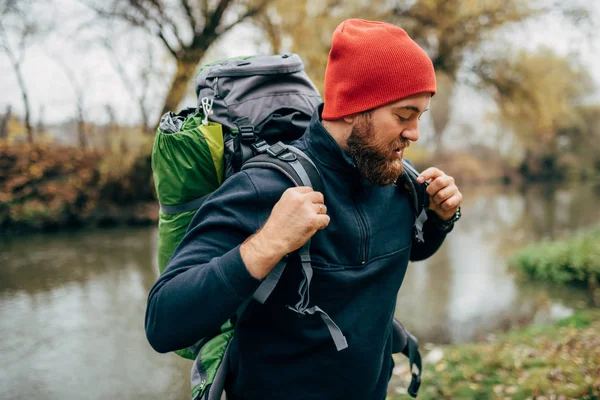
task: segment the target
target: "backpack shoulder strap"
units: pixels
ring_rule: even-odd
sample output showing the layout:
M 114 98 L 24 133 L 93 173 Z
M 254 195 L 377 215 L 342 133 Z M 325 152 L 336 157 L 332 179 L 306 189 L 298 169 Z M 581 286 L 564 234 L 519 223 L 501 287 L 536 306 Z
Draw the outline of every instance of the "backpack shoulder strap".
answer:
M 267 168 L 277 170 L 287 177 L 295 186 L 307 186 L 312 188 L 316 191 L 323 192 L 323 182 L 320 173 L 312 160 L 303 152 L 294 146 L 286 145 L 281 142 L 277 142 L 266 149 L 263 154 L 259 154 L 244 163 L 242 170 L 254 168 Z
M 277 170 L 289 178 L 295 186 L 308 186 L 317 191 L 323 191 L 323 182 L 317 167 L 307 155 L 295 147 L 278 142 L 267 149 L 266 153 L 256 156 L 245 163 L 241 170 L 252 168 L 269 168 Z M 288 306 L 292 311 L 302 315 L 318 313 L 327 327 L 338 351 L 348 348 L 347 340 L 340 329 L 325 311 L 316 306 L 310 307 L 309 289 L 313 273 L 311 264 L 310 247 L 310 238 L 297 252 L 299 256 L 304 277 L 298 292 L 300 299 L 294 307 Z M 287 257 L 284 257 L 266 277 L 252 297 L 261 303 L 265 302 L 276 286 L 287 264 Z
M 409 187 L 409 191 L 411 195 L 416 218 L 414 226 L 414 231 L 415 239 L 420 242 L 424 242 L 423 229 L 423 225 L 427 219 L 427 215 L 426 211 L 429 203 L 429 196 L 426 190 L 428 183 L 422 184 L 418 183 L 417 180 L 419 173 L 408 160 L 404 159 L 402 160 L 403 166 L 403 175 L 404 181 Z
M 319 172 L 315 165 L 305 153 L 295 147 L 279 142 L 268 147 L 263 153 L 250 159 L 243 165 L 242 170 L 257 168 L 264 168 L 276 170 L 285 176 L 296 186 L 308 186 L 318 191 L 323 191 L 323 183 Z M 252 297 L 263 305 L 274 289 L 282 275 L 287 263 L 287 255 L 275 266 L 263 281 Z M 300 249 L 300 253 L 304 255 L 309 253 L 310 240 Z

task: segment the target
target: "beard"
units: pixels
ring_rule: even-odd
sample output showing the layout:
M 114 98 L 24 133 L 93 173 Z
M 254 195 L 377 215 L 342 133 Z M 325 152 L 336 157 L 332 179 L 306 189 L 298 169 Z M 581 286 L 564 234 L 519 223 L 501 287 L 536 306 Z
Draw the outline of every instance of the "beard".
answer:
M 359 171 L 360 175 L 374 185 L 379 186 L 389 185 L 395 183 L 403 171 L 402 158 L 394 158 L 396 150 L 402 150 L 408 147 L 410 143 L 408 139 L 399 138 L 395 141 L 391 143 L 377 143 L 374 127 L 369 115 L 365 115 L 365 120 L 354 126 L 347 142 L 347 154 L 355 163 Z

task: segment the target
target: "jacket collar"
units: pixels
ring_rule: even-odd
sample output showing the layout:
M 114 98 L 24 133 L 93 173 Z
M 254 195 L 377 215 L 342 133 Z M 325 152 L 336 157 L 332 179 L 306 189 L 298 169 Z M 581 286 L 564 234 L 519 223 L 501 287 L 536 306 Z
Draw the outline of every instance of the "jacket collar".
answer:
M 305 141 L 307 148 L 312 157 L 319 163 L 331 169 L 341 172 L 358 175 L 358 171 L 355 164 L 350 157 L 348 157 L 344 151 L 322 124 L 321 119 L 321 115 L 323 108 L 323 103 L 321 103 L 314 112 L 308 128 L 303 137 Z

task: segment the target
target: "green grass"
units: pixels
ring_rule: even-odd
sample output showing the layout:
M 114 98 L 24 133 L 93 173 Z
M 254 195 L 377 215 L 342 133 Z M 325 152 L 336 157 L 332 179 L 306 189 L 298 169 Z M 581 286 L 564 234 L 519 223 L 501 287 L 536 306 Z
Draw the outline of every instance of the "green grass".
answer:
M 419 395 L 419 400 L 434 399 L 586 399 L 600 399 L 600 309 L 591 309 L 577 312 L 572 316 L 553 325 L 536 326 L 514 331 L 498 337 L 487 343 L 450 346 L 443 348 L 444 357 L 434 365 L 426 365 L 423 377 L 423 382 Z M 408 395 L 391 395 L 389 399 L 409 399 Z

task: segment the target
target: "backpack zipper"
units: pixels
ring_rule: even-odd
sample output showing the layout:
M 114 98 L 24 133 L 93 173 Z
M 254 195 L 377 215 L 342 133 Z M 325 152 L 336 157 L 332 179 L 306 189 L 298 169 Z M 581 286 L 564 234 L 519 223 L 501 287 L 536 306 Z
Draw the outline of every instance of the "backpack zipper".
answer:
M 215 95 L 214 98 L 216 99 L 220 99 L 219 89 L 218 84 L 219 77 L 218 76 L 214 78 L 214 91 Z
M 235 67 L 229 68 L 222 70 L 217 70 L 212 72 L 207 75 L 207 78 L 218 77 L 239 77 L 257 75 L 270 75 L 289 74 L 298 72 L 302 70 L 302 66 L 299 62 L 295 64 L 287 65 L 278 67 L 264 68 L 266 67 L 258 68 L 236 69 Z

